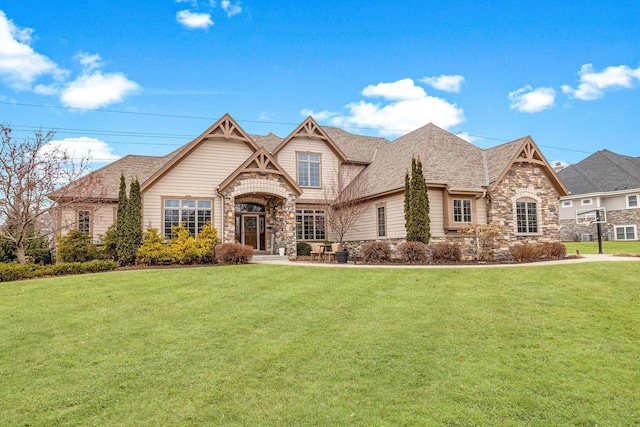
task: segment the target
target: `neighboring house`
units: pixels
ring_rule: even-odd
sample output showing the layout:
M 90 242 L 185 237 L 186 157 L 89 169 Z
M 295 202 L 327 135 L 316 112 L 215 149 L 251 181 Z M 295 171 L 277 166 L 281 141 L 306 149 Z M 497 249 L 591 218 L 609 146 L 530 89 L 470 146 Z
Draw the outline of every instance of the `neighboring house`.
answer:
M 565 241 L 597 239 L 596 225 L 576 225 L 576 211 L 600 207 L 606 208 L 606 223 L 601 226 L 603 238 L 610 240 L 638 240 L 638 227 L 640 223 L 640 157 L 633 157 L 617 154 L 608 150 L 601 150 L 576 163 L 561 170 L 557 173 L 571 194 L 561 197 L 560 221 L 561 225 L 561 239 Z
M 256 251 L 273 252 L 274 244 L 284 240 L 289 255 L 295 254 L 295 243 L 303 241 L 326 241 L 334 238 L 326 226 L 327 194 L 335 194 L 339 185 L 357 185 L 361 190 L 358 196 L 368 207 L 344 239 L 349 247 L 357 250 L 363 241 L 382 240 L 395 244 L 404 240 L 404 180 L 413 156 L 420 158 L 429 190 L 432 241 L 465 241 L 461 231 L 472 224 L 496 223 L 504 228 L 499 243 L 502 249 L 517 241 L 557 241 L 559 237 L 559 197 L 567 195 L 567 191 L 532 139 L 527 137 L 485 150 L 431 124 L 427 125 L 393 141 L 378 137 L 356 135 L 337 128 L 321 127 L 310 116 L 284 139 L 272 134 L 264 136 L 248 135 L 229 115 L 225 115 L 193 141 L 163 157 L 129 155 L 94 172 L 104 185 L 93 194 L 86 194 L 86 202 L 61 206 L 58 225 L 78 228 L 98 236 L 115 222 L 120 174 L 124 173 L 128 181 L 137 177 L 141 184 L 143 204 L 143 228 L 156 227 L 164 237 L 171 237 L 171 227 L 182 223 L 194 234 L 209 220 L 216 227 L 224 242 L 240 242 L 254 247 Z M 91 203 L 100 198 L 101 204 Z

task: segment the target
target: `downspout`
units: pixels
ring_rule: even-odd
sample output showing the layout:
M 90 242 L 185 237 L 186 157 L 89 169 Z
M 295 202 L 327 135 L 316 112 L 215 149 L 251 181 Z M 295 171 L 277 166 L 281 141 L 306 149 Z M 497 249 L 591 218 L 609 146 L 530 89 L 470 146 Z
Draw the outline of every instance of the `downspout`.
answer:
M 216 188 L 216 193 L 220 198 L 221 203 L 221 207 L 220 211 L 221 211 L 220 220 L 221 222 L 220 224 L 221 236 L 224 244 L 224 235 L 225 237 L 224 230 L 225 219 L 224 204 L 224 197 L 219 191 L 219 187 Z

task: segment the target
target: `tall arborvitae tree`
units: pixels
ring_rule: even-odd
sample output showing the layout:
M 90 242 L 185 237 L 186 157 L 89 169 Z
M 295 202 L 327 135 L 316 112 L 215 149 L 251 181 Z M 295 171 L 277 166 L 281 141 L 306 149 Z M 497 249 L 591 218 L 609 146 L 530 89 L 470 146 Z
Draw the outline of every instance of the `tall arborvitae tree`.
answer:
M 126 189 L 126 180 L 124 174 L 121 174 L 119 192 L 116 225 L 116 251 L 118 259 L 125 253 L 126 239 L 126 230 L 127 214 L 128 210 L 127 206 L 128 202 Z
M 137 251 L 141 244 L 142 238 L 142 221 L 140 185 L 137 179 L 130 184 L 129 198 L 126 206 L 125 219 L 123 224 L 122 237 L 122 243 L 118 248 L 118 259 L 121 264 L 125 265 L 134 264 Z
M 137 176 L 130 186 L 130 192 L 128 204 L 128 212 L 127 221 L 129 222 L 128 231 L 129 231 L 132 244 L 136 252 L 142 242 L 142 206 L 140 186 Z
M 405 237 L 409 241 L 416 241 L 428 244 L 430 237 L 430 212 L 427 186 L 422 169 L 422 164 L 419 158 L 418 159 L 412 158 L 411 173 L 410 179 L 408 172 L 405 178 L 405 215 L 407 236 Z

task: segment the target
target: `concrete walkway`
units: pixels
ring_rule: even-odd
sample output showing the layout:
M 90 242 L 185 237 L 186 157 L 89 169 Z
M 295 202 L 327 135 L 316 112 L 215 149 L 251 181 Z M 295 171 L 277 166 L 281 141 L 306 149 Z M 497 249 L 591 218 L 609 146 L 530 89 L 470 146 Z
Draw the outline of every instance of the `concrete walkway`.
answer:
M 580 258 L 567 258 L 562 260 L 546 261 L 542 261 L 533 263 L 513 264 L 494 264 L 460 265 L 400 265 L 396 264 L 388 265 L 375 265 L 355 264 L 351 261 L 346 264 L 340 264 L 318 261 L 319 262 L 301 261 L 290 261 L 287 257 L 283 257 L 276 255 L 254 255 L 252 263 L 257 264 L 270 264 L 296 266 L 330 267 L 339 268 L 502 268 L 532 266 L 568 264 L 575 264 L 589 262 L 610 262 L 633 261 L 640 262 L 640 257 L 628 257 L 616 256 L 609 254 L 582 254 Z

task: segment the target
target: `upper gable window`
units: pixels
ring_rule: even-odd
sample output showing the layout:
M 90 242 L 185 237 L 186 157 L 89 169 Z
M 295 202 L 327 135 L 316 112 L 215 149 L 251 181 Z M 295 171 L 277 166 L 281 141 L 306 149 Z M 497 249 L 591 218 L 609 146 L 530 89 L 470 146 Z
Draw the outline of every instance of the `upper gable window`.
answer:
M 471 199 L 453 199 L 453 221 L 457 223 L 464 222 L 469 224 L 472 220 L 472 214 Z
M 627 198 L 627 207 L 630 208 L 635 208 L 639 206 L 638 195 L 628 195 Z
M 321 185 L 320 167 L 321 155 L 312 153 L 297 153 L 297 180 L 299 185 L 303 187 L 320 187 Z

